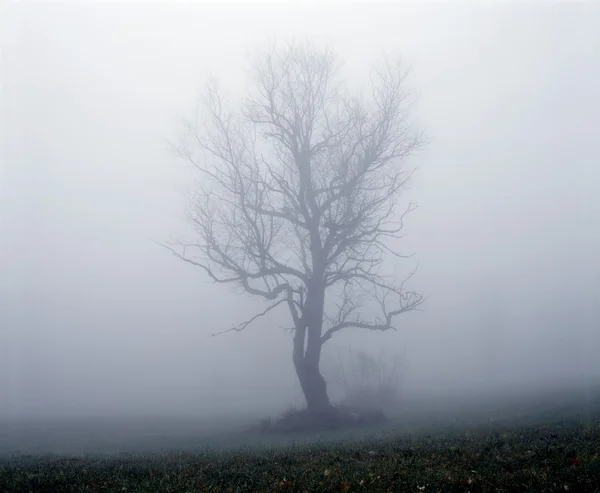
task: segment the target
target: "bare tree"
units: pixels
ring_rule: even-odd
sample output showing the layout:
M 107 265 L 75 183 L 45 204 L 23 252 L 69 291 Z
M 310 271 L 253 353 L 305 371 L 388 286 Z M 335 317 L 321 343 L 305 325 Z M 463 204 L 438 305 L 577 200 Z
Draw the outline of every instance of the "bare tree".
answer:
M 403 89 L 405 74 L 400 64 L 387 59 L 374 71 L 369 96 L 349 97 L 341 84 L 336 83 L 338 64 L 331 51 L 319 51 L 309 45 L 288 45 L 283 50 L 272 49 L 253 66 L 256 86 L 238 112 L 228 110 L 215 84 L 210 84 L 205 101 L 207 117 L 203 124 L 189 123 L 178 151 L 203 174 L 188 212 L 199 241 L 193 243 L 177 242 L 167 246 L 180 258 L 203 269 L 214 282 L 238 284 L 246 292 L 268 300 L 267 308 L 230 331 L 239 331 L 277 307 L 286 306 L 291 316 L 293 336 L 293 362 L 310 411 L 331 406 L 319 365 L 322 347 L 336 332 L 352 327 L 375 331 L 395 330 L 396 317 L 421 305 L 423 296 L 405 289 L 406 280 L 383 274 L 382 264 L 388 255 L 403 258 L 396 246 L 405 216 L 415 208 L 411 202 L 402 210 L 398 208 L 399 195 L 412 173 L 403 166 L 406 157 L 421 144 L 420 135 L 408 124 L 409 99 Z

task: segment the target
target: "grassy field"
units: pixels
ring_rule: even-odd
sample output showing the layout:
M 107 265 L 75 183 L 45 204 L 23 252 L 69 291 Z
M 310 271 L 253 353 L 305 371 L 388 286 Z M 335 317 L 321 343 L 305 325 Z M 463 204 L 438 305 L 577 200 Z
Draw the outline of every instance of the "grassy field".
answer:
M 45 444 L 32 437 L 30 445 L 38 451 L 32 455 L 25 446 L 10 442 L 7 427 L 3 428 L 3 456 L 0 460 L 0 492 L 118 492 L 281 491 L 416 491 L 495 491 L 600 491 L 600 388 L 585 396 L 575 391 L 554 392 L 523 398 L 490 400 L 473 403 L 466 409 L 457 403 L 438 403 L 435 409 L 426 403 L 406 405 L 404 411 L 376 428 L 292 437 L 266 436 L 250 430 L 213 433 L 199 427 L 185 435 L 186 424 L 180 424 L 182 433 L 173 435 L 153 425 L 156 434 L 132 440 L 136 433 L 126 429 L 136 423 L 122 423 L 119 431 L 104 422 L 104 435 L 96 428 L 97 436 L 114 437 L 103 442 L 89 436 L 69 447 L 77 433 L 71 429 L 71 437 L 47 436 Z M 140 433 L 147 428 L 137 422 Z M 46 453 L 52 450 L 63 452 L 59 455 Z

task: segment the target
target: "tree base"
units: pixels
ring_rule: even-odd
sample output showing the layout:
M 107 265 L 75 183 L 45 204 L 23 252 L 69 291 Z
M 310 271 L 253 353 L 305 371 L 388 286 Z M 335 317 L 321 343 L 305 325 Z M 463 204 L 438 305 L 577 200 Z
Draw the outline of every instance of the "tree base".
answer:
M 325 409 L 316 411 L 308 409 L 289 411 L 276 420 L 267 419 L 262 421 L 260 425 L 260 431 L 264 433 L 282 434 L 297 433 L 306 433 L 324 431 L 339 431 L 348 429 L 365 427 L 384 422 L 386 418 L 382 410 L 361 410 L 347 406 L 331 406 Z

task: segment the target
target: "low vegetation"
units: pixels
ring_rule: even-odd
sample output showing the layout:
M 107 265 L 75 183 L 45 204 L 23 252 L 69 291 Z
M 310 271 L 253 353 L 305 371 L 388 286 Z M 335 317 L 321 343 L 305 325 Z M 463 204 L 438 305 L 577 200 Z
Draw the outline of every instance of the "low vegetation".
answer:
M 338 403 L 320 410 L 290 408 L 279 417 L 265 419 L 260 422 L 259 429 L 262 433 L 279 434 L 307 433 L 348 430 L 369 427 L 387 421 L 385 410 L 399 405 L 399 358 L 394 358 L 391 363 L 384 357 L 377 358 L 363 350 L 355 351 L 351 349 L 344 357 L 329 365 L 330 380 L 343 392 Z
M 111 456 L 94 455 L 71 457 L 51 455 L 37 456 L 13 456 L 0 459 L 0 492 L 157 492 L 240 491 L 310 491 L 417 492 L 490 491 L 569 491 L 600 492 L 600 391 L 592 396 L 587 396 L 585 404 L 556 395 L 553 409 L 543 402 L 506 409 L 504 415 L 491 420 L 483 415 L 463 414 L 461 419 L 413 422 L 397 418 L 365 428 L 317 435 L 303 434 L 267 437 L 271 442 L 260 441 L 264 434 L 247 432 L 238 444 L 218 447 L 216 443 L 194 451 Z
M 383 352 L 375 355 L 362 349 L 356 350 L 350 347 L 345 351 L 337 351 L 337 357 L 333 357 L 324 365 L 328 383 L 336 391 L 338 403 L 356 410 L 370 411 L 374 410 L 389 411 L 402 406 L 401 392 L 404 361 L 400 354 L 394 354 Z
M 292 409 L 275 420 L 268 419 L 261 422 L 260 431 L 264 433 L 277 433 L 281 434 L 302 433 L 309 433 L 323 431 L 337 431 L 370 426 L 379 423 L 384 422 L 386 418 L 382 410 L 365 408 L 351 407 L 341 405 L 332 406 L 320 411 L 314 411 L 307 409 L 296 410 Z

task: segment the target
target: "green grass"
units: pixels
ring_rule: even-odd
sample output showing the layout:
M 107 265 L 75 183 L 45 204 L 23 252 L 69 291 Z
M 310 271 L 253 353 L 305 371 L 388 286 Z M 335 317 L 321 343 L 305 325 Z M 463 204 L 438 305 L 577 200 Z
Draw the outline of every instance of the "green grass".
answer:
M 462 413 L 460 418 L 411 420 L 400 416 L 385 426 L 336 434 L 289 437 L 265 437 L 251 432 L 223 435 L 206 440 L 194 450 L 141 454 L 61 456 L 57 455 L 8 455 L 0 459 L 0 492 L 110 492 L 289 491 L 436 492 L 472 491 L 506 492 L 519 491 L 571 491 L 600 492 L 600 394 L 596 394 L 584 407 L 576 402 L 557 401 L 552 410 L 546 404 L 526 407 L 527 412 L 518 413 L 515 407 L 492 421 L 484 417 Z
M 117 458 L 29 456 L 4 459 L 0 464 L 0 491 L 65 492 L 101 491 L 154 492 L 241 491 L 566 491 L 600 491 L 600 424 L 591 425 L 575 421 L 563 421 L 547 426 L 477 427 L 465 433 L 451 432 L 432 435 L 407 435 L 359 443 L 327 444 L 256 450 L 214 451 L 159 454 L 148 456 L 124 456 Z

